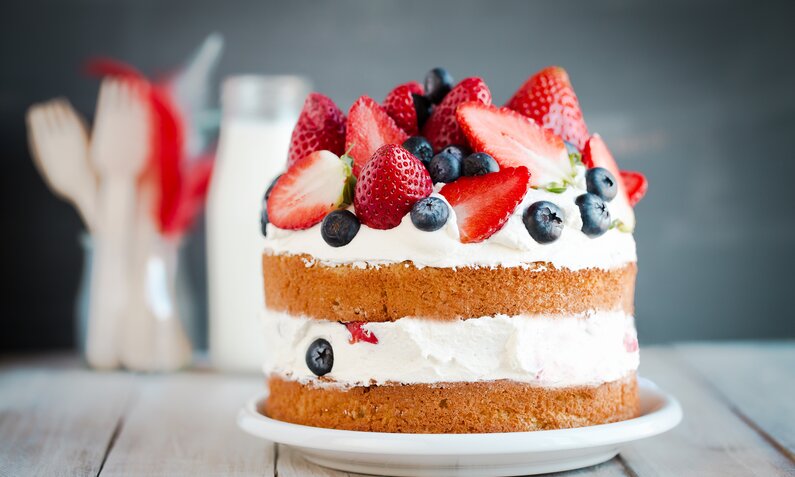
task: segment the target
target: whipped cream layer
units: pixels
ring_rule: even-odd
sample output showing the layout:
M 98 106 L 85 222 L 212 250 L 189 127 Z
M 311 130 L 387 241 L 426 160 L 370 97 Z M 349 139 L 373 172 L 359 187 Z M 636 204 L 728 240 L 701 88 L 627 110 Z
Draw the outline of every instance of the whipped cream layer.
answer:
M 439 231 L 425 232 L 415 228 L 408 213 L 396 229 L 378 230 L 363 225 L 354 239 L 346 246 L 333 248 L 322 239 L 319 224 L 304 230 L 283 230 L 269 223 L 265 247 L 273 253 L 290 255 L 307 254 L 326 265 L 376 266 L 382 264 L 410 261 L 417 267 L 508 267 L 523 266 L 537 262 L 548 262 L 559 268 L 575 270 L 589 268 L 614 269 L 636 261 L 635 243 L 632 234 L 613 228 L 598 238 L 590 238 L 581 232 L 582 222 L 575 198 L 585 192 L 585 168 L 578 165 L 575 184 L 561 194 L 531 188 L 502 229 L 483 242 L 467 244 L 460 242 L 455 213 L 451 207 L 448 222 Z M 564 231 L 558 240 L 550 244 L 538 244 L 529 234 L 522 221 L 522 214 L 529 205 L 542 200 L 553 202 L 565 212 Z M 634 216 L 631 208 L 614 200 L 607 205 L 613 219 L 619 219 L 628 224 L 634 224 Z M 437 183 L 433 196 L 444 199 L 437 191 L 444 185 Z
M 265 374 L 273 373 L 305 383 L 311 382 L 321 386 L 350 386 L 391 383 L 427 383 L 488 381 L 506 379 L 546 387 L 593 386 L 619 379 L 637 369 L 639 360 L 634 318 L 621 312 L 596 312 L 578 316 L 557 317 L 500 315 L 463 320 L 443 321 L 408 317 L 392 322 L 362 324 L 364 330 L 376 336 L 378 344 L 360 341 L 351 344 L 351 334 L 343 323 L 305 318 L 267 310 L 263 318 L 266 332 L 268 358 L 264 366 Z M 305 356 L 310 344 L 319 338 L 326 339 L 332 346 L 334 357 L 333 369 L 323 377 L 334 381 L 318 380 L 306 365 Z

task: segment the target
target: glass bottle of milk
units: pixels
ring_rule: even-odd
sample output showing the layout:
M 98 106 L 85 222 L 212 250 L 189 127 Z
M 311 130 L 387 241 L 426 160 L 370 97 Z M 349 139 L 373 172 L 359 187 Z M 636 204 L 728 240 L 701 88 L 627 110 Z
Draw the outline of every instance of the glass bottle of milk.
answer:
M 262 196 L 274 177 L 284 171 L 291 133 L 304 100 L 311 87 L 307 79 L 294 76 L 261 76 L 247 75 L 228 78 L 223 82 L 221 103 L 223 114 L 218 152 L 207 205 L 207 249 L 209 308 L 210 357 L 215 367 L 230 371 L 259 371 L 266 352 L 260 322 L 264 301 L 261 259 L 263 244 L 259 221 Z

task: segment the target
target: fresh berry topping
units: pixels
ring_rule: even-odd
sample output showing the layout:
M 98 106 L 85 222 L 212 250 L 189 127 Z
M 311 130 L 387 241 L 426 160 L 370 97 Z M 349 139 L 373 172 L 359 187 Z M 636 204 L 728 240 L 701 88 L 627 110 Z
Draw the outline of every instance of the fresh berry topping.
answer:
M 587 142 L 582 152 L 582 160 L 583 164 L 590 168 L 600 167 L 608 170 L 617 180 L 617 192 L 615 197 L 611 202 L 610 207 L 613 217 L 621 221 L 625 230 L 630 230 L 634 229 L 635 223 L 635 219 L 629 197 L 628 192 L 615 160 L 606 145 L 604 141 L 598 134 L 594 134 Z
M 542 244 L 551 243 L 558 239 L 562 234 L 565 218 L 563 210 L 553 203 L 546 201 L 540 201 L 532 204 L 527 208 L 523 214 L 523 222 L 528 232 L 535 241 Z
M 495 160 L 491 156 L 486 153 L 479 152 L 479 153 L 470 154 L 462 160 L 462 174 L 465 176 L 473 176 L 482 175 L 499 171 L 499 166 Z
M 610 201 L 616 196 L 618 189 L 618 182 L 611 172 L 604 168 L 600 167 L 595 167 L 587 170 L 585 175 L 587 191 L 591 193 L 599 196 L 606 201 Z
M 506 108 L 498 108 L 477 103 L 464 103 L 458 109 L 457 116 L 464 133 L 474 150 L 489 153 L 502 168 L 521 166 L 527 167 L 531 174 L 531 186 L 544 186 L 550 183 L 560 183 L 572 178 L 574 173 L 564 142 L 558 137 L 537 125 L 526 117 Z
M 638 351 L 639 345 L 636 332 L 632 331 L 626 331 L 625 335 L 623 340 L 625 349 L 628 353 L 633 353 Z
M 579 148 L 583 148 L 589 135 L 576 95 L 566 72 L 563 68 L 553 66 L 545 68 L 528 79 L 507 103 L 507 107 L 532 119 L 539 125 L 551 131 L 565 140 L 574 144 Z
M 423 136 L 412 136 L 403 142 L 402 146 L 421 161 L 427 168 L 433 156 L 433 149 L 430 143 Z
M 461 242 L 466 243 L 480 242 L 488 238 L 501 229 L 526 194 L 531 176 L 526 167 L 521 166 L 514 168 L 504 168 L 497 172 L 476 177 L 463 177 L 455 182 L 445 185 L 440 192 L 454 209 Z
M 396 124 L 408 134 L 415 135 L 418 133 L 418 117 L 414 102 L 414 95 L 422 95 L 422 86 L 417 82 L 409 82 L 396 87 L 386 97 L 384 101 L 383 106 L 388 115 L 394 120 Z
M 304 105 L 292 134 L 288 154 L 288 168 L 310 153 L 321 150 L 327 150 L 337 155 L 344 154 L 346 130 L 345 116 L 331 99 L 319 93 L 311 93 L 306 99 Z
M 345 143 L 345 148 L 354 161 L 353 172 L 358 177 L 361 170 L 377 149 L 386 144 L 402 144 L 408 136 L 394 121 L 381 106 L 367 96 L 362 96 L 354 103 L 349 111 L 347 133 Z
M 413 224 L 420 230 L 429 232 L 438 230 L 447 222 L 449 215 L 449 207 L 443 200 L 437 197 L 428 197 L 417 201 L 411 209 L 410 216 Z
M 435 152 L 439 152 L 444 147 L 451 144 L 466 144 L 466 139 L 463 134 L 456 118 L 456 110 L 460 104 L 467 102 L 474 102 L 484 105 L 490 105 L 492 100 L 490 91 L 482 79 L 474 77 L 464 79 L 457 85 L 452 90 L 434 110 L 423 129 L 423 134 L 431 143 L 434 147 Z
M 308 228 L 322 221 L 327 214 L 345 203 L 350 203 L 352 185 L 350 160 L 347 156 L 339 157 L 328 151 L 316 151 L 299 160 L 277 180 L 267 201 L 267 213 L 271 223 L 280 228 L 294 230 Z
M 433 183 L 449 183 L 458 179 L 461 175 L 461 160 L 457 157 L 451 154 L 442 152 L 433 157 L 429 165 L 428 169 Z
M 353 213 L 347 210 L 336 210 L 331 212 L 323 219 L 321 227 L 321 235 L 325 242 L 333 247 L 340 247 L 349 244 L 357 234 L 360 228 L 360 221 Z
M 471 149 L 465 145 L 448 145 L 439 152 L 447 153 L 451 154 L 461 160 L 472 153 Z
M 422 129 L 430 116 L 432 112 L 433 106 L 429 99 L 422 95 L 412 94 L 415 109 L 417 118 L 417 125 L 419 130 L 423 130 Z
M 378 339 L 374 333 L 364 327 L 365 322 L 347 322 L 349 323 L 344 323 L 351 336 L 348 343 L 353 344 L 360 342 L 365 342 L 373 344 L 378 344 Z
M 587 193 L 579 196 L 574 200 L 579 209 L 583 224 L 581 229 L 583 233 L 592 238 L 600 236 L 610 228 L 611 222 L 610 214 L 606 204 L 602 198 L 592 193 Z
M 642 174 L 638 172 L 628 171 L 620 171 L 620 176 L 626 190 L 629 202 L 633 208 L 645 195 L 648 188 L 648 183 L 646 177 Z
M 438 67 L 431 70 L 427 73 L 424 81 L 425 95 L 433 104 L 439 104 L 452 89 L 454 81 L 452 76 L 444 68 Z
M 261 205 L 261 213 L 260 218 L 261 232 L 263 236 L 267 236 L 267 225 L 269 221 L 267 209 L 267 202 L 275 185 L 278 180 L 283 174 L 279 174 L 279 175 L 275 177 L 267 189 L 263 197 Z
M 306 353 L 305 359 L 307 366 L 311 372 L 318 376 L 322 376 L 330 372 L 333 366 L 334 360 L 334 354 L 330 343 L 324 339 L 320 338 L 311 343 Z
M 361 171 L 355 188 L 354 207 L 360 222 L 374 229 L 390 229 L 396 227 L 419 199 L 429 196 L 432 191 L 432 183 L 429 173 L 420 161 L 405 149 L 397 145 L 387 144 L 377 150 Z

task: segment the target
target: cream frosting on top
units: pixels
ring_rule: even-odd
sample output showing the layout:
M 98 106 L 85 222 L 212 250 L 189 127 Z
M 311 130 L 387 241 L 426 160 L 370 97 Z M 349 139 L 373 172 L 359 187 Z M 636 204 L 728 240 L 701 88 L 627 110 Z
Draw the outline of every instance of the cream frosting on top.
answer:
M 344 264 L 363 267 L 410 261 L 417 267 L 506 267 L 525 266 L 538 262 L 548 262 L 559 268 L 575 270 L 589 268 L 614 269 L 636 261 L 635 241 L 631 233 L 612 228 L 600 237 L 591 238 L 581 232 L 582 222 L 575 198 L 585 192 L 585 167 L 577 166 L 575 182 L 560 194 L 541 189 L 529 189 L 523 200 L 502 228 L 491 237 L 480 243 L 461 243 L 454 212 L 451 207 L 448 222 L 438 231 L 425 232 L 415 228 L 408 213 L 397 227 L 387 230 L 378 230 L 362 225 L 356 237 L 346 246 L 335 248 L 327 244 L 321 236 L 319 224 L 304 230 L 285 230 L 268 223 L 265 248 L 272 253 L 293 255 L 306 254 L 322 264 L 332 266 Z M 529 234 L 522 221 L 522 214 L 529 205 L 542 200 L 553 202 L 564 211 L 565 216 L 563 233 L 559 239 L 549 244 L 538 244 Z M 615 199 L 607 204 L 612 218 L 634 226 L 634 215 L 627 203 Z M 444 199 L 438 192 L 443 184 L 437 184 L 433 196 Z
M 363 324 L 364 329 L 377 338 L 378 344 L 360 341 L 351 343 L 351 334 L 343 323 L 292 316 L 284 313 L 267 310 L 263 319 L 268 348 L 268 359 L 264 365 L 264 372 L 319 386 L 355 386 L 394 382 L 407 383 L 471 382 L 506 379 L 547 387 L 592 386 L 619 379 L 637 369 L 639 359 L 634 319 L 621 311 L 587 313 L 579 316 L 556 317 L 520 315 L 516 316 L 501 315 L 450 321 L 406 317 L 393 322 L 375 322 Z M 308 369 L 305 356 L 310 345 L 319 338 L 327 340 L 332 347 L 334 359 L 331 371 L 321 381 Z

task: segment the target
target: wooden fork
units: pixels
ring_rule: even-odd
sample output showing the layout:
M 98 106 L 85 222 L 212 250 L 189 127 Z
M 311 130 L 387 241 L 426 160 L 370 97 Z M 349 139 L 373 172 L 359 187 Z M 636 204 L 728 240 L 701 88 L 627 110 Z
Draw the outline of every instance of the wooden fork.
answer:
M 57 195 L 74 204 L 90 232 L 95 228 L 96 208 L 97 177 L 89 162 L 88 155 L 88 137 L 84 120 L 66 99 L 58 98 L 44 103 L 33 105 L 27 112 L 26 119 L 30 148 L 35 165 L 52 191 Z
M 145 98 L 145 85 L 131 80 L 107 79 L 101 84 L 90 148 L 90 158 L 100 176 L 94 258 L 92 272 L 86 355 L 87 360 L 93 368 L 110 369 L 119 366 L 120 325 L 129 304 L 133 226 L 136 207 L 136 182 L 142 171 L 149 152 L 151 122 Z

